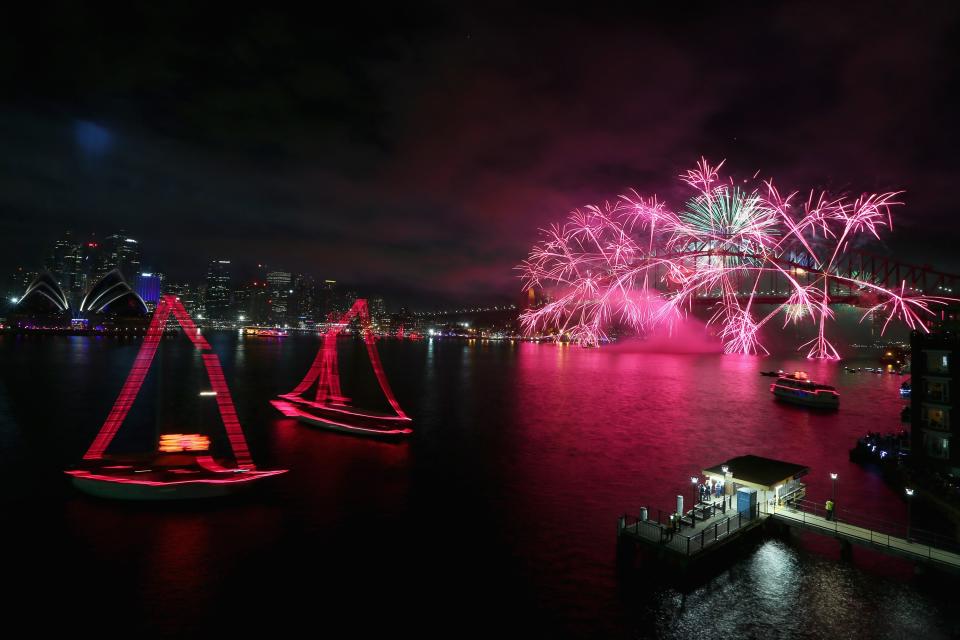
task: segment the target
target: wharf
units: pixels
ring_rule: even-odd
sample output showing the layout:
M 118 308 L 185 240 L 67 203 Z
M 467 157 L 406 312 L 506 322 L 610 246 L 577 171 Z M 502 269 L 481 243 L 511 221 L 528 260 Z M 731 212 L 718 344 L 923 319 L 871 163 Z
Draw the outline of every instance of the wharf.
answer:
M 906 527 L 905 532 L 894 526 L 849 512 L 840 512 L 835 518 L 828 518 L 824 508 L 805 500 L 806 488 L 798 479 L 807 473 L 806 467 L 752 456 L 743 456 L 704 470 L 704 476 L 723 482 L 724 495 L 700 501 L 691 509 L 681 514 L 673 514 L 657 511 L 654 519 L 648 518 L 646 508 L 638 516 L 622 515 L 618 520 L 617 532 L 620 549 L 653 551 L 655 556 L 684 566 L 705 557 L 716 556 L 719 550 L 752 531 L 764 529 L 771 523 L 838 539 L 847 551 L 850 545 L 864 546 L 917 563 L 953 572 L 960 572 L 960 546 L 955 541 Z M 735 498 L 738 491 L 756 494 L 756 502 L 740 502 Z M 678 498 L 678 510 L 682 505 L 682 499 Z

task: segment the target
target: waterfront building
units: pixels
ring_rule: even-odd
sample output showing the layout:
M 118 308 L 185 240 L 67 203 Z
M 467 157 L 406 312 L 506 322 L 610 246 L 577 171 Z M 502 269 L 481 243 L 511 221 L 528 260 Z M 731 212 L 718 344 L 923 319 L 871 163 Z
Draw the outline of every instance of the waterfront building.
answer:
M 119 326 L 138 327 L 144 323 L 148 310 L 143 301 L 123 278 L 120 272 L 114 268 L 98 280 L 82 295 L 73 295 L 62 287 L 53 274 L 47 270 L 40 273 L 29 285 L 20 299 L 12 308 L 10 314 L 11 325 L 21 329 L 43 328 L 48 329 L 105 329 Z
M 197 292 L 198 288 L 182 282 L 168 282 L 164 281 L 162 287 L 162 294 L 170 294 L 177 297 L 191 315 L 195 315 L 199 310 L 199 305 Z
M 280 326 L 284 325 L 289 323 L 288 314 L 288 306 L 290 297 L 292 293 L 291 285 L 292 281 L 291 273 L 280 270 L 275 270 L 267 273 L 266 277 L 270 294 L 270 322 Z
M 372 329 L 376 332 L 384 332 L 391 324 L 387 315 L 385 302 L 382 297 L 374 297 L 369 300 L 369 310 Z
M 960 440 L 960 418 L 954 411 L 957 393 L 958 363 L 960 359 L 960 307 L 950 307 L 942 310 L 937 320 L 929 325 L 930 332 L 914 331 L 911 337 L 911 463 L 919 468 L 936 470 L 956 475 L 960 473 Z
M 231 298 L 232 289 L 231 285 L 231 260 L 212 260 L 209 264 L 207 273 L 203 315 L 205 319 L 224 322 L 234 320 L 231 316 L 232 305 Z
M 160 298 L 162 291 L 163 275 L 155 272 L 141 272 L 136 275 L 134 283 L 134 289 L 150 310 L 153 310 Z
M 238 322 L 254 325 L 261 325 L 269 323 L 270 302 L 270 295 L 267 282 L 263 280 L 252 280 L 241 285 L 234 293 L 234 305 L 235 313 Z
M 313 327 L 318 317 L 318 291 L 315 279 L 311 276 L 303 274 L 297 274 L 293 279 L 290 297 L 288 303 L 288 320 L 290 325 L 303 328 Z

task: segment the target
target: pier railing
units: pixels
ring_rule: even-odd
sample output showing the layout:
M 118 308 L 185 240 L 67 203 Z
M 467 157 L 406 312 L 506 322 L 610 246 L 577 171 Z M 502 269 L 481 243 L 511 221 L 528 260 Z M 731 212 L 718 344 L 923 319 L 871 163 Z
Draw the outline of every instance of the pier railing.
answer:
M 878 546 L 894 546 L 903 541 L 927 547 L 931 554 L 939 550 L 952 553 L 960 553 L 960 543 L 951 537 L 926 530 L 908 527 L 906 523 L 895 523 L 874 516 L 845 509 L 838 509 L 829 520 L 825 507 L 821 504 L 806 500 L 800 500 L 787 507 L 777 507 L 776 512 L 782 514 L 786 512 L 806 526 L 838 534 L 842 533 L 846 537 L 857 538 Z
M 660 522 L 663 512 L 658 510 L 658 520 L 645 519 L 627 514 L 621 516 L 618 525 L 619 531 L 652 543 L 658 544 L 683 555 L 692 556 L 715 544 L 723 541 L 732 534 L 757 521 L 760 515 L 760 505 L 755 505 L 750 512 L 735 512 L 730 515 L 705 524 L 702 528 L 693 532 L 682 530 Z

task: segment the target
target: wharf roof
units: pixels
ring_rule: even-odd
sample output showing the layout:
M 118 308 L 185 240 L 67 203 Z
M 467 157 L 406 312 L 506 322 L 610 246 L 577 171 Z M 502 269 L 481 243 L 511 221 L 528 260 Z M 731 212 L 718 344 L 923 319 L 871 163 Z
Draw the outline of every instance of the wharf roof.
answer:
M 747 483 L 767 487 L 783 481 L 804 475 L 809 472 L 809 468 L 803 465 L 752 455 L 745 455 L 733 458 L 725 462 L 702 470 L 708 475 L 723 476 L 723 466 L 728 467 L 729 472 L 735 482 Z

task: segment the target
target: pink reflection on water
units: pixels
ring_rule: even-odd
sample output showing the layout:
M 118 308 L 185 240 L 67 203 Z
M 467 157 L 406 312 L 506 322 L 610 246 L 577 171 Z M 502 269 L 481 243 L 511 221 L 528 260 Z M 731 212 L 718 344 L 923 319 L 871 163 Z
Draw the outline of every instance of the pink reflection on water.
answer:
M 866 430 L 897 431 L 900 427 L 899 375 L 845 374 L 840 363 L 789 358 L 629 352 L 616 349 L 583 349 L 549 345 L 522 344 L 517 359 L 517 413 L 513 419 L 516 453 L 505 461 L 503 473 L 516 504 L 515 536 L 530 538 L 528 548 L 549 554 L 551 531 L 564 530 L 566 535 L 595 542 L 571 547 L 601 575 L 612 570 L 615 519 L 623 510 L 636 514 L 641 506 L 671 510 L 679 493 L 692 500 L 689 477 L 733 457 L 749 453 L 809 465 L 808 498 L 819 502 L 831 497 L 831 471 L 839 474 L 838 506 L 903 524 L 907 505 L 878 476 L 848 461 L 848 451 Z M 813 380 L 837 386 L 842 403 L 838 413 L 820 413 L 776 402 L 769 391 L 770 379 L 759 375 L 762 369 L 806 370 Z M 909 567 L 863 550 L 856 553 L 858 562 L 896 564 L 909 576 Z M 563 567 L 563 558 L 543 559 L 542 566 Z M 837 545 L 814 539 L 807 544 L 815 548 Z

